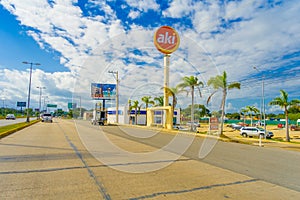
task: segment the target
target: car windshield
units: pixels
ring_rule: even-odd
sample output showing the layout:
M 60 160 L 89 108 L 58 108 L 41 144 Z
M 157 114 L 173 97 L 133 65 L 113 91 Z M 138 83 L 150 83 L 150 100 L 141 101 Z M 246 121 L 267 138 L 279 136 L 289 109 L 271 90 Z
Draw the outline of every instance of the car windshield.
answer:
M 51 114 L 45 114 L 42 116 L 51 116 Z
M 266 131 L 262 128 L 257 128 L 261 131 Z

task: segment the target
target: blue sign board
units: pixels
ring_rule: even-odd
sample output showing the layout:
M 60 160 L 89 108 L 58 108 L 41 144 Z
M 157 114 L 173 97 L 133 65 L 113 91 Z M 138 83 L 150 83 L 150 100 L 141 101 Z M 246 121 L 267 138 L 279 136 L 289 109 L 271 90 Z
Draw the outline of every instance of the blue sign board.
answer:
M 76 103 L 68 103 L 68 109 L 74 109 L 78 106 L 77 105 Z
M 17 107 L 26 107 L 26 102 L 17 102 Z

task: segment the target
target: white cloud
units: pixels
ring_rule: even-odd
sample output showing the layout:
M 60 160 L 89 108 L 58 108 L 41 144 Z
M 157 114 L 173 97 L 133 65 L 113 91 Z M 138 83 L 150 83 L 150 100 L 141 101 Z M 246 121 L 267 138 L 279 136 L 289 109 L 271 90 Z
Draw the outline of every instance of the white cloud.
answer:
M 163 11 L 163 15 L 166 17 L 180 18 L 181 17 L 189 14 L 194 9 L 193 7 L 192 0 L 176 0 L 171 2 L 168 9 Z
M 58 104 L 58 106 L 66 108 L 67 106 L 66 102 L 67 100 L 71 101 L 71 94 L 74 87 L 74 76 L 69 72 L 63 72 L 47 73 L 37 69 L 32 71 L 31 92 L 31 106 L 38 108 L 39 96 L 39 89 L 35 87 L 42 86 L 47 88 L 43 90 L 43 96 L 48 96 L 49 100 L 50 101 L 55 104 Z M 3 86 L 1 93 L 0 99 L 4 99 L 13 103 L 14 105 L 18 101 L 27 101 L 28 94 L 29 80 L 29 70 L 25 71 L 12 70 L 8 69 L 0 69 L 0 85 Z
M 146 12 L 149 10 L 155 10 L 159 9 L 160 6 L 157 4 L 155 0 L 145 0 L 141 1 L 131 0 L 126 0 L 126 3 L 131 7 L 136 8 L 141 11 Z
M 140 16 L 140 12 L 138 11 L 131 11 L 128 16 L 132 19 L 135 19 L 139 17 Z
M 281 110 L 283 109 L 278 106 L 269 106 L 267 110 L 265 111 L 268 113 L 282 113 L 285 111 Z

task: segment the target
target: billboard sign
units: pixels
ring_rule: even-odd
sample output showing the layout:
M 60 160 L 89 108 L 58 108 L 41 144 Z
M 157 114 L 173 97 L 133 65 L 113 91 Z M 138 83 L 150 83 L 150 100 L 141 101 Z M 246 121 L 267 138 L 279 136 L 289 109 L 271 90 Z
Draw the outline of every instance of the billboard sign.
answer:
M 116 84 L 107 84 L 95 83 L 91 83 L 91 95 L 92 99 L 96 99 L 94 100 L 101 99 L 115 99 L 116 97 Z
M 17 107 L 26 107 L 26 102 L 17 102 Z

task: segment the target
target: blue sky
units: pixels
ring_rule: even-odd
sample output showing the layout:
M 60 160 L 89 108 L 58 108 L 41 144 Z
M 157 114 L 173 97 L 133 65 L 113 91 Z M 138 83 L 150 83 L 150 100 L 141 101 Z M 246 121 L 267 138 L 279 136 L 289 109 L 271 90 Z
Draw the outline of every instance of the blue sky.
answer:
M 238 112 L 243 106 L 254 105 L 260 109 L 262 77 L 264 78 L 265 94 L 266 103 L 278 95 L 281 88 L 289 93 L 291 99 L 300 98 L 299 86 L 300 40 L 300 6 L 297 0 L 247 0 L 231 1 L 175 0 L 165 1 L 147 0 L 143 1 L 131 0 L 110 0 L 106 1 L 88 0 L 81 1 L 69 0 L 60 1 L 50 0 L 0 0 L 0 39 L 1 43 L 0 56 L 0 97 L 8 107 L 15 107 L 16 101 L 26 101 L 28 86 L 28 65 L 23 65 L 22 61 L 42 63 L 33 72 L 32 106 L 37 107 L 39 98 L 39 91 L 35 86 L 45 86 L 43 93 L 47 102 L 56 104 L 65 110 L 68 102 L 78 101 L 78 96 L 82 96 L 82 104 L 88 108 L 95 103 L 89 98 L 90 82 L 113 83 L 114 79 L 106 71 L 111 70 L 118 70 L 120 75 L 120 87 L 121 103 L 125 104 L 129 98 L 139 100 L 141 96 L 148 95 L 155 97 L 162 95 L 161 87 L 163 78 L 163 57 L 155 48 L 152 40 L 155 30 L 163 25 L 171 26 L 177 30 L 181 39 L 179 49 L 171 55 L 170 86 L 175 86 L 183 76 L 197 75 L 202 82 L 206 83 L 209 78 L 226 71 L 230 82 L 237 81 L 242 83 L 241 91 L 229 91 L 226 112 Z M 211 90 L 206 85 L 203 89 L 203 98 L 197 97 L 197 103 L 204 103 Z M 190 102 L 190 98 L 179 94 L 179 107 L 186 107 Z M 216 96 L 210 106 L 211 110 L 218 109 L 220 102 L 220 96 Z M 280 108 L 267 106 L 267 112 L 280 112 Z
M 12 67 L 19 70 L 24 70 L 29 67 L 21 63 L 24 61 L 37 61 L 43 64 L 41 67 L 43 70 L 51 72 L 58 71 L 65 71 L 69 70 L 59 63 L 58 55 L 53 51 L 45 50 L 41 49 L 34 39 L 26 34 L 27 28 L 20 25 L 15 16 L 11 14 L 5 9 L 1 6 L 0 30 L 1 46 L 0 53 L 1 67 Z

